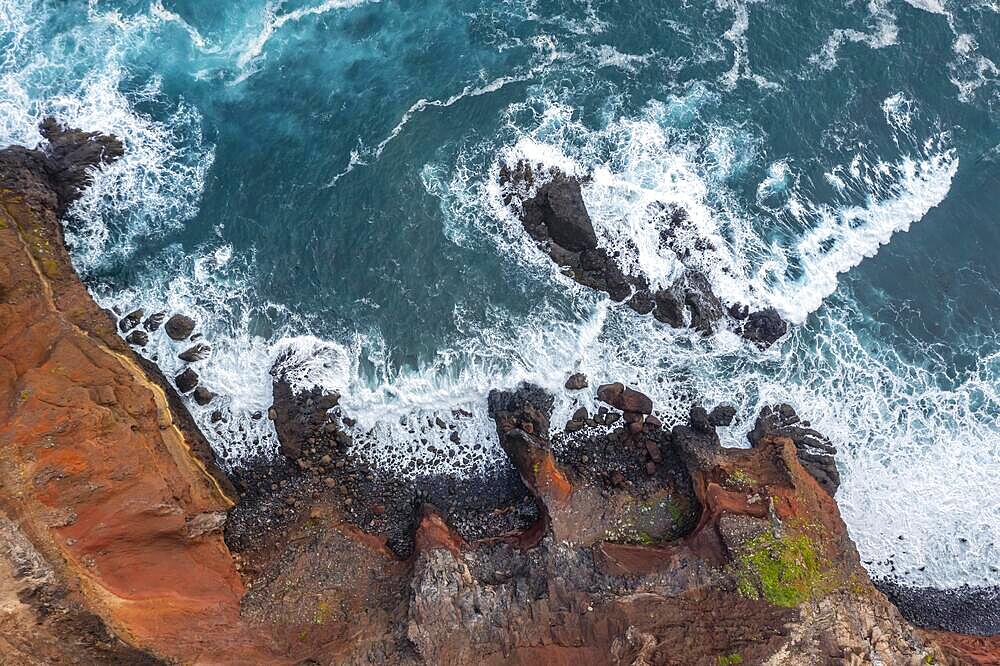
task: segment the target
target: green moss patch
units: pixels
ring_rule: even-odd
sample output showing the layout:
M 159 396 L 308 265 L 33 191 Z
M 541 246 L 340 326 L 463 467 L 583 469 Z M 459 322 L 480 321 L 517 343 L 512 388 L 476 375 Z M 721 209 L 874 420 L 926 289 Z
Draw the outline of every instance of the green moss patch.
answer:
M 751 540 L 742 550 L 735 562 L 738 589 L 743 596 L 753 599 L 761 599 L 778 606 L 795 607 L 811 598 L 823 589 L 826 577 L 815 544 L 808 536 L 801 534 L 776 537 L 770 533 L 765 533 Z
M 721 655 L 717 657 L 717 662 L 718 666 L 735 666 L 743 663 L 743 656 L 739 653 L 732 653 L 727 655 Z

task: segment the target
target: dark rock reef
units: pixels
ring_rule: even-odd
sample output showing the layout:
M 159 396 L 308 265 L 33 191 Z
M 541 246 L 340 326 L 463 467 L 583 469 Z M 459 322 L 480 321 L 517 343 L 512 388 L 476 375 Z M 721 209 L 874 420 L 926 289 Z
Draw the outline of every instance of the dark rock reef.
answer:
M 689 268 L 669 287 L 653 291 L 644 276 L 625 275 L 616 258 L 600 245 L 583 198 L 580 180 L 557 169 L 520 161 L 515 166 L 503 165 L 499 174 L 504 203 L 516 211 L 526 232 L 579 284 L 607 293 L 615 302 L 624 302 L 639 314 L 652 314 L 657 320 L 675 328 L 688 327 L 710 336 L 726 320 L 737 333 L 763 348 L 768 347 L 787 333 L 787 325 L 773 308 L 751 313 L 743 306 L 734 303 L 727 309 L 715 294 L 706 276 L 695 268 Z M 683 260 L 689 259 L 692 251 L 709 249 L 708 242 L 702 239 L 683 245 L 677 239 L 693 234 L 684 209 L 661 205 L 650 213 L 669 221 L 661 233 L 661 242 Z

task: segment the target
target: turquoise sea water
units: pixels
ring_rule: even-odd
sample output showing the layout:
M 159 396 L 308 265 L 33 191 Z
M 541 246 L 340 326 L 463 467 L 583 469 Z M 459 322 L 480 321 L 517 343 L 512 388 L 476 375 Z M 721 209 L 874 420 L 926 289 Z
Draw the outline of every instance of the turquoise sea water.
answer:
M 362 453 L 391 471 L 477 473 L 499 460 L 495 436 L 484 414 L 486 391 L 528 378 L 557 392 L 557 419 L 576 407 L 561 383 L 577 368 L 597 382 L 623 379 L 646 391 L 670 414 L 686 411 L 688 398 L 736 404 L 740 414 L 727 442 L 739 446 L 761 404 L 787 400 L 839 445 L 844 482 L 837 499 L 871 571 L 886 574 L 890 554 L 902 579 L 917 585 L 995 584 L 1000 560 L 1000 500 L 994 483 L 1000 460 L 1000 72 L 1000 5 L 994 0 L 749 1 L 469 0 L 382 1 L 0 0 L 0 143 L 36 143 L 35 124 L 45 114 L 123 137 L 129 155 L 104 173 L 73 212 L 68 231 L 75 262 L 102 305 L 179 310 L 196 315 L 214 353 L 196 368 L 219 399 L 209 408 L 191 409 L 229 465 L 276 447 L 268 421 L 251 418 L 270 404 L 270 367 L 280 357 L 299 383 L 339 389 L 366 433 Z M 591 177 L 583 193 L 604 245 L 636 248 L 633 269 L 665 284 L 678 264 L 656 241 L 659 231 L 646 213 L 653 202 L 681 204 L 718 249 L 702 259 L 718 293 L 729 299 L 776 307 L 795 325 L 790 336 L 764 354 L 725 331 L 707 340 L 661 327 L 561 276 L 501 204 L 496 179 L 500 164 L 524 157 Z M 456 446 L 426 422 L 460 407 L 475 415 L 458 423 L 463 443 Z M 179 368 L 176 346 L 158 336 L 146 351 L 168 374 Z M 221 406 L 227 419 L 211 426 L 208 415 Z

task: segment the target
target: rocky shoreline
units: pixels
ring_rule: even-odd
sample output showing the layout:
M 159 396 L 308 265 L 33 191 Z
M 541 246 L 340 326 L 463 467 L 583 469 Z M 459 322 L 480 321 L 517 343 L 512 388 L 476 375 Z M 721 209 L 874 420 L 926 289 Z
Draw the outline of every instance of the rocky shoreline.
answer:
M 71 267 L 57 219 L 88 182 L 90 171 L 122 154 L 117 140 L 44 123 L 41 150 L 0 150 L 0 448 L 0 663 L 151 664 L 155 663 L 394 664 L 846 664 L 997 663 L 998 641 L 914 629 L 870 582 L 832 498 L 838 482 L 833 445 L 784 404 L 762 411 L 746 449 L 723 449 L 717 433 L 733 420 L 725 405 L 692 406 L 687 422 L 666 428 L 649 398 L 620 383 L 593 387 L 580 375 L 566 378 L 569 389 L 596 392 L 601 408 L 576 412 L 568 424 L 551 424 L 552 396 L 526 384 L 490 393 L 489 407 L 507 463 L 486 478 L 397 477 L 367 465 L 352 453 L 350 416 L 339 407 L 339 396 L 316 390 L 297 392 L 277 374 L 270 417 L 281 442 L 281 453 L 225 475 L 173 389 L 198 390 L 191 377 L 169 381 L 129 348 L 154 326 L 167 325 L 199 355 L 193 323 L 131 312 L 118 319 L 96 307 Z M 699 330 L 726 324 L 761 346 L 787 329 L 748 313 L 719 311 L 704 291 L 675 298 L 683 323 Z M 549 192 L 540 222 L 559 248 L 576 251 L 584 280 L 603 283 L 636 308 L 639 289 L 619 290 L 618 276 L 589 242 L 580 246 L 548 223 L 548 210 L 579 207 L 570 187 L 568 195 Z M 667 319 L 668 297 L 652 294 L 653 309 Z

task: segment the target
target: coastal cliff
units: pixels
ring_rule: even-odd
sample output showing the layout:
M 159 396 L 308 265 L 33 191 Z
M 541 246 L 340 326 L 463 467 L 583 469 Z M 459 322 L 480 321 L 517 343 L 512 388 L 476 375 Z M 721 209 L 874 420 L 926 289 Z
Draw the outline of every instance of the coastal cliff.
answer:
M 619 383 L 590 388 L 585 378 L 569 378 L 575 390 L 595 390 L 603 406 L 596 413 L 578 412 L 568 424 L 551 424 L 552 397 L 530 384 L 490 394 L 489 407 L 510 464 L 486 479 L 395 478 L 352 457 L 347 416 L 336 397 L 316 390 L 297 394 L 277 376 L 272 415 L 283 453 L 226 476 L 167 381 L 120 339 L 114 318 L 94 303 L 71 266 L 59 220 L 96 169 L 123 154 L 119 141 L 44 122 L 41 148 L 0 150 L 0 664 L 102 663 L 321 664 L 851 664 L 998 663 L 996 640 L 925 632 L 911 627 L 867 578 L 832 497 L 837 481 L 832 446 L 785 404 L 762 412 L 747 449 L 723 449 L 717 433 L 733 419 L 727 408 L 693 406 L 687 423 L 665 428 L 649 398 Z

